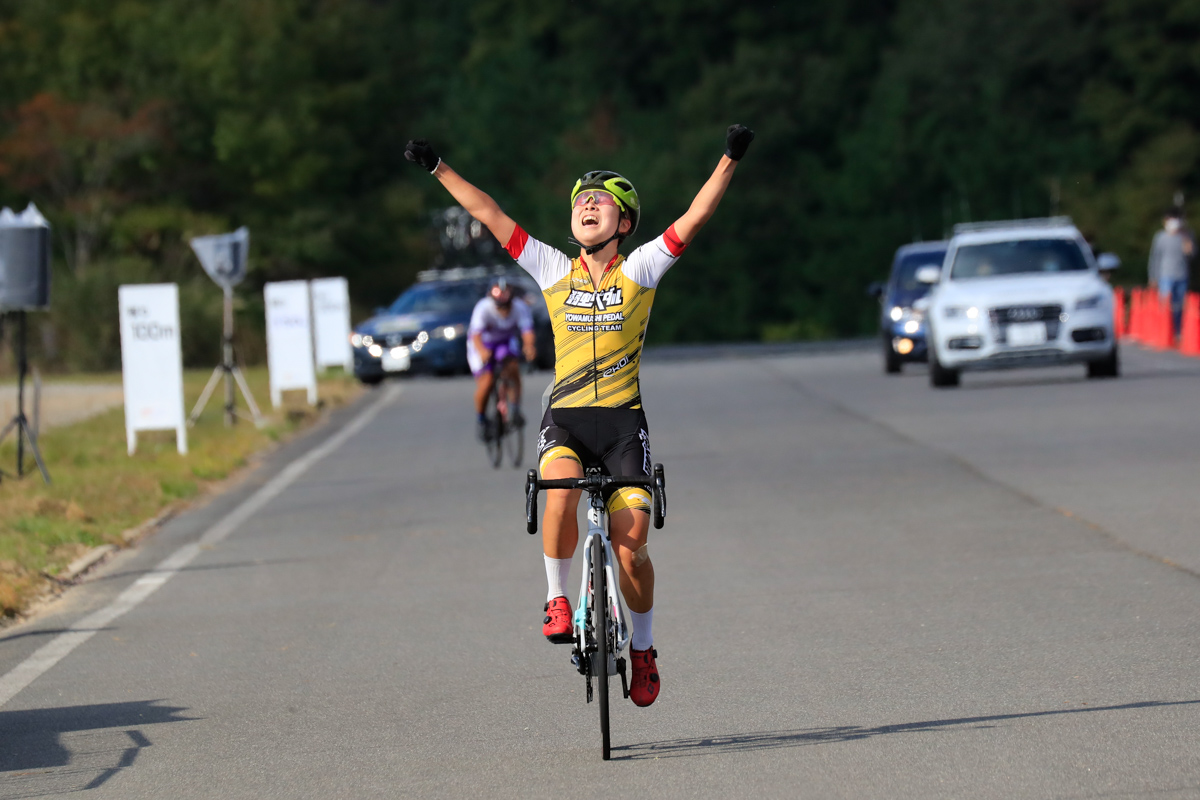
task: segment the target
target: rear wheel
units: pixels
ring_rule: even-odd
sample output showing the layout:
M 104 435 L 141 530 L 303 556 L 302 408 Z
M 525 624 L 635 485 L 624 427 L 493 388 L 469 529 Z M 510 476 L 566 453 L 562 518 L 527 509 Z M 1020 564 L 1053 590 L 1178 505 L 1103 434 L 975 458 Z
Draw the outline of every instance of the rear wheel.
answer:
M 1115 344 L 1107 357 L 1101 360 L 1088 362 L 1087 367 L 1087 377 L 1091 379 L 1100 378 L 1114 378 L 1119 376 L 1119 362 L 1118 349 Z
M 599 708 L 602 739 L 602 760 L 610 760 L 609 689 L 609 636 L 607 614 L 608 607 L 606 577 L 604 569 L 604 544 L 600 536 L 593 537 L 590 558 L 591 562 L 593 594 L 591 606 L 592 624 L 597 646 L 595 656 L 593 674 L 597 681 L 597 697 Z
M 944 367 L 937 358 L 936 348 L 932 346 L 929 349 L 929 361 L 931 386 L 939 388 L 956 387 L 960 384 L 960 370 Z

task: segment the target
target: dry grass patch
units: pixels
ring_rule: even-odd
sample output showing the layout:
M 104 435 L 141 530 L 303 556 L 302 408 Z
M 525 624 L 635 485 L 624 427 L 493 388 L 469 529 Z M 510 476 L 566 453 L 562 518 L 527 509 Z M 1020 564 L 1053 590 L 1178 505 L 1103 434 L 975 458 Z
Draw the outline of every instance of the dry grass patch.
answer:
M 0 467 L 6 475 L 0 482 L 0 616 L 14 617 L 69 563 L 92 547 L 106 543 L 123 546 L 122 533 L 170 507 L 194 499 L 247 464 L 251 457 L 317 420 L 319 410 L 303 405 L 303 396 L 285 396 L 285 408 L 270 412 L 265 368 L 245 372 L 253 393 L 267 415 L 267 422 L 261 430 L 245 420 L 230 428 L 224 427 L 222 396 L 211 399 L 197 425 L 188 432 L 189 454 L 178 455 L 173 432 L 139 433 L 137 454 L 127 456 L 123 410 L 115 409 L 84 421 L 46 431 L 38 442 L 54 484 L 46 486 L 26 451 L 26 477 L 19 481 L 9 476 L 15 469 L 16 449 L 11 437 L 0 448 Z M 362 389 L 352 377 L 339 374 L 319 381 L 320 408 L 337 407 L 355 398 Z M 185 373 L 185 399 L 189 411 L 211 373 L 195 371 Z

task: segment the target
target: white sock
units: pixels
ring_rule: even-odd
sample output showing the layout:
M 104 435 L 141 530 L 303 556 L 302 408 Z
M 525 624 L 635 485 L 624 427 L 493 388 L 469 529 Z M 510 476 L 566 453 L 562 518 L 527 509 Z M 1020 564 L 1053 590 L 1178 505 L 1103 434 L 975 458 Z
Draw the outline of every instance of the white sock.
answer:
M 649 611 L 642 613 L 630 611 L 633 629 L 631 640 L 631 648 L 641 651 L 651 649 L 653 642 L 652 629 L 653 607 Z
M 548 556 L 544 556 L 548 587 L 547 601 L 566 594 L 564 587 L 568 579 L 572 558 L 562 559 L 555 559 Z

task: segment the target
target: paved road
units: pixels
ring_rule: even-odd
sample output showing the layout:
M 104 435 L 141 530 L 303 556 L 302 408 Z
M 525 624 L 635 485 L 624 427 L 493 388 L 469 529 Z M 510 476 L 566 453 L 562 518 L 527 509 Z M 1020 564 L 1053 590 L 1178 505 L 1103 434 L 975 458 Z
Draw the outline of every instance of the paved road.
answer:
M 921 370 L 886 379 L 870 351 L 647 364 L 643 380 L 656 459 L 667 463 L 671 505 L 667 528 L 651 536 L 659 583 L 656 634 L 665 689 L 654 708 L 614 708 L 614 761 L 599 762 L 597 721 L 563 649 L 539 640 L 543 575 L 538 542 L 522 532 L 521 472 L 489 470 L 466 428 L 467 383 L 413 380 L 368 396 L 332 427 L 283 449 L 247 486 L 172 524 L 37 620 L 0 636 L 0 684 L 48 642 L 82 642 L 0 706 L 0 799 L 88 790 L 93 798 L 330 798 L 411 797 L 561 798 L 570 796 L 884 798 L 1200 798 L 1200 535 L 1195 451 L 1200 441 L 1200 362 L 1130 350 L 1122 380 L 1088 383 L 1074 369 L 966 377 L 961 390 L 933 392 Z M 376 416 L 358 430 L 344 426 L 369 407 Z

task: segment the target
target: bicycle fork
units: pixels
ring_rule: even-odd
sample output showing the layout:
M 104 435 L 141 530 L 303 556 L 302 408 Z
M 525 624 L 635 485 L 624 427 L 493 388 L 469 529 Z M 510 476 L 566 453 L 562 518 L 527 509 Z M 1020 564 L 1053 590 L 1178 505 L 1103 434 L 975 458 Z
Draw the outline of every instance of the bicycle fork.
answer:
M 628 644 L 631 636 L 629 616 L 620 591 L 618 570 L 607 531 L 608 517 L 602 498 L 592 496 L 588 513 L 589 529 L 583 547 L 587 565 L 583 571 L 579 598 L 574 614 L 575 646 L 572 653 L 572 663 L 587 680 L 587 702 L 591 703 L 593 694 L 592 677 L 603 675 L 620 675 L 624 698 L 630 697 L 625 658 L 619 655 Z M 588 600 L 592 595 L 590 554 L 593 541 L 597 536 L 603 542 L 605 552 L 604 567 L 607 598 L 601 599 L 608 604 L 608 619 L 616 628 L 615 646 L 610 649 L 608 665 L 597 664 L 597 636 L 608 635 L 609 631 L 594 631 Z

